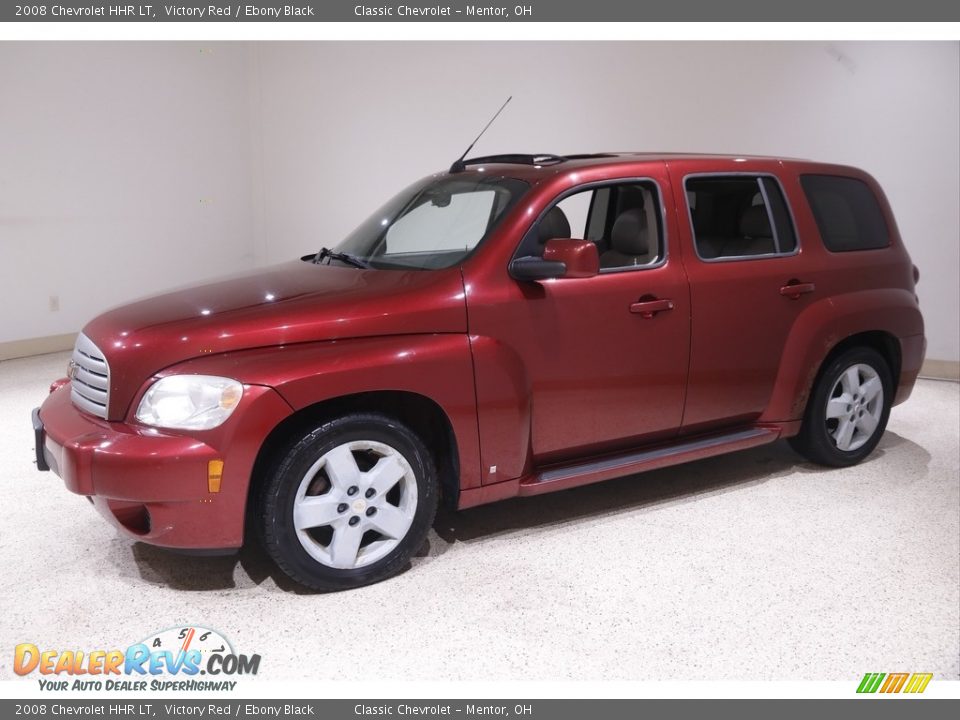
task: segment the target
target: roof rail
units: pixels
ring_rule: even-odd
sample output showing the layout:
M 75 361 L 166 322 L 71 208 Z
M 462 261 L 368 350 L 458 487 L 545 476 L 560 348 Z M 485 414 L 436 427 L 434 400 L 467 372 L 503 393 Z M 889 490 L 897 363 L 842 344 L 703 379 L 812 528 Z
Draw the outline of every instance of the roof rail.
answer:
M 550 165 L 563 162 L 568 158 L 552 154 L 545 153 L 543 154 L 505 154 L 477 157 L 464 160 L 462 164 L 469 165 L 492 163 L 518 164 L 535 165 Z

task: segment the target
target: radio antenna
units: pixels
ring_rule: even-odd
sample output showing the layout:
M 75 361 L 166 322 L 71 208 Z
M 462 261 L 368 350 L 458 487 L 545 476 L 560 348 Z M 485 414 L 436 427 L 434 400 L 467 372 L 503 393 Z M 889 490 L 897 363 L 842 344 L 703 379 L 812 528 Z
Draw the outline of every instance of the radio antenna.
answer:
M 512 99 L 510 95 L 503 104 L 486 125 L 480 133 L 459 158 L 450 166 L 449 173 L 453 174 L 465 171 L 465 165 L 464 161 L 467 155 L 472 149 L 477 142 L 497 118 Z

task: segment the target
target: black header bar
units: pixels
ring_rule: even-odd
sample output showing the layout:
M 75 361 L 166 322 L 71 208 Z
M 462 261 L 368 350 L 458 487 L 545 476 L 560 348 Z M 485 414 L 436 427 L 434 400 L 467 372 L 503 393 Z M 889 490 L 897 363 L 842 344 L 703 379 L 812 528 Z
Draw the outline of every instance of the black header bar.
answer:
M 282 718 L 309 717 L 325 720 L 401 720 L 405 718 L 513 718 L 517 720 L 580 720 L 585 717 L 618 719 L 675 717 L 680 718 L 735 717 L 741 720 L 807 720 L 811 717 L 842 717 L 849 720 L 898 720 L 908 715 L 912 720 L 937 720 L 955 717 L 960 701 L 951 699 L 891 698 L 819 700 L 756 699 L 690 700 L 643 699 L 563 700 L 502 699 L 462 700 L 348 700 L 342 699 L 244 700 L 219 696 L 196 698 L 119 697 L 93 700 L 57 699 L 46 696 L 42 699 L 0 700 L 1 717 L 72 717 L 117 719 L 182 720 L 186 718 L 233 718 L 256 720 L 266 717 Z M 911 705 L 908 713 L 904 708 L 905 703 Z
M 291 0 L 285 3 L 260 0 L 207 0 L 203 2 L 178 0 L 130 4 L 92 0 L 44 0 L 16 2 L 5 0 L 0 6 L 0 21 L 15 22 L 676 22 L 690 21 L 711 22 L 940 22 L 960 20 L 960 3 L 929 0 L 808 0 L 801 2 L 772 2 L 768 0 L 544 0 L 495 0 L 491 3 L 436 0 L 409 0 L 405 2 L 358 2 L 354 0 Z

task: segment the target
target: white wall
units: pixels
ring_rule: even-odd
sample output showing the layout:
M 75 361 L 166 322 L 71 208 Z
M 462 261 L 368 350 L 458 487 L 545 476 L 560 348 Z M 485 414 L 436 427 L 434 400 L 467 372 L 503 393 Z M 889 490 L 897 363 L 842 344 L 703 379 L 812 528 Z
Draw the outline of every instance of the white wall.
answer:
M 158 290 L 252 264 L 252 251 L 248 55 L 246 47 L 228 44 L 0 42 L 0 286 L 4 305 L 0 313 L 0 342 L 76 331 L 93 315 L 110 306 Z M 50 295 L 59 297 L 60 311 L 50 311 Z
M 268 264 L 334 243 L 397 189 L 455 159 L 509 93 L 515 99 L 474 152 L 585 152 L 623 149 L 778 154 L 855 164 L 874 174 L 886 190 L 921 276 L 919 291 L 928 326 L 929 358 L 960 360 L 958 278 L 960 230 L 960 45 L 952 43 L 462 43 L 0 44 L 0 248 L 4 257 L 0 278 L 17 302 L 18 313 L 2 312 L 0 341 L 76 330 L 91 314 L 126 298 L 247 265 Z M 108 263 L 109 282 L 86 291 L 69 259 L 77 246 L 89 246 Z M 48 295 L 61 293 L 61 312 L 48 311 Z M 80 267 L 93 274 L 97 266 L 88 260 Z
M 508 94 L 515 98 L 474 151 L 477 155 L 501 152 L 590 152 L 608 150 L 668 150 L 786 155 L 857 165 L 874 174 L 885 188 L 922 279 L 918 290 L 926 317 L 930 359 L 960 360 L 958 278 L 960 171 L 960 44 L 947 43 L 608 43 L 262 43 L 253 48 L 263 136 L 259 158 L 263 171 L 262 260 L 277 261 L 334 242 L 394 192 L 421 175 L 444 168 L 458 156 Z

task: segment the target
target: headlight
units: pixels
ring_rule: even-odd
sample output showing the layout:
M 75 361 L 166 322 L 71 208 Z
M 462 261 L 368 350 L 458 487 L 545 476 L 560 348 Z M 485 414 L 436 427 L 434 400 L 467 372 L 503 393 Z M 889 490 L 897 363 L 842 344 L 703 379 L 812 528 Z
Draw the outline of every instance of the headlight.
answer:
M 136 413 L 136 420 L 149 425 L 167 428 L 202 430 L 216 428 L 228 418 L 239 403 L 243 392 L 243 384 L 228 378 L 199 375 L 177 375 L 163 378 L 150 387 L 143 397 Z

